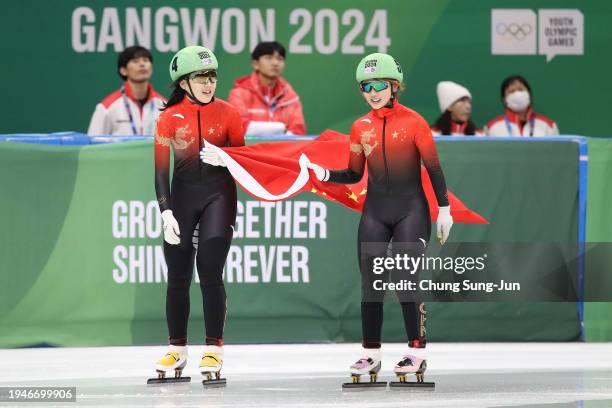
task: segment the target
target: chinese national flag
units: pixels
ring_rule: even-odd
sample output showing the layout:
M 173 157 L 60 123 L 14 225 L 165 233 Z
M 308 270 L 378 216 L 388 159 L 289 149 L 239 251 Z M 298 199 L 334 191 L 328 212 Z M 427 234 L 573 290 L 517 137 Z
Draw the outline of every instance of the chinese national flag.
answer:
M 262 143 L 248 146 L 220 148 L 207 144 L 220 154 L 236 182 L 248 193 L 255 198 L 266 201 L 280 201 L 303 192 L 310 192 L 328 200 L 337 202 L 356 211 L 361 211 L 367 192 L 367 171 L 361 181 L 352 185 L 345 185 L 318 181 L 314 175 L 310 176 L 305 164 L 309 161 L 330 169 L 344 169 L 348 163 L 349 147 L 349 136 L 328 129 L 313 141 L 297 141 Z M 454 222 L 488 224 L 487 220 L 469 209 L 448 190 L 448 197 Z M 437 219 L 438 207 L 434 192 L 427 172 L 422 165 L 421 174 L 423 186 L 429 205 L 432 220 Z

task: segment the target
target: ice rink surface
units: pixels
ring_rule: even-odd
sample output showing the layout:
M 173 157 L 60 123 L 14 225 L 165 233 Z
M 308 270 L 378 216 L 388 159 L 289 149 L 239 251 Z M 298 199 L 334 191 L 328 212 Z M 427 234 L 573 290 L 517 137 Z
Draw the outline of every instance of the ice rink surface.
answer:
M 19 403 L 12 406 L 38 406 L 213 407 L 290 407 L 294 408 L 335 407 L 538 407 L 547 408 L 570 407 L 612 407 L 612 343 L 433 343 L 428 346 L 428 369 L 424 381 L 436 381 L 435 391 L 384 389 L 342 392 L 341 383 L 349 380 L 347 367 L 359 357 L 360 344 L 226 345 L 223 375 L 228 381 L 227 388 L 204 390 L 197 367 L 203 346 L 189 346 L 190 359 L 183 375 L 192 377 L 191 383 L 159 386 L 146 385 L 146 378 L 155 377 L 154 362 L 166 352 L 166 347 L 45 348 L 0 350 L 0 386 L 71 386 L 77 389 L 77 403 Z M 383 365 L 379 381 L 396 380 L 392 372 L 393 365 L 407 349 L 403 344 L 384 344 L 383 349 Z

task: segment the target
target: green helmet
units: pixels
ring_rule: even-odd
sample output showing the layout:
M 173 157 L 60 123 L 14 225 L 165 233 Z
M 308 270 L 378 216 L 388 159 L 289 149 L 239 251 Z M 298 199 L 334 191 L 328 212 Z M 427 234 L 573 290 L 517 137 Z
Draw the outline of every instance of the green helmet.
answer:
M 169 70 L 170 76 L 173 82 L 185 75 L 194 72 L 206 70 L 216 70 L 218 67 L 218 63 L 216 58 L 212 51 L 204 47 L 198 46 L 188 46 L 178 51 L 172 59 L 170 65 Z
M 380 53 L 373 53 L 363 58 L 358 65 L 356 72 L 356 79 L 358 83 L 366 80 L 383 78 L 396 80 L 401 83 L 403 79 L 403 72 L 398 62 L 391 55 Z

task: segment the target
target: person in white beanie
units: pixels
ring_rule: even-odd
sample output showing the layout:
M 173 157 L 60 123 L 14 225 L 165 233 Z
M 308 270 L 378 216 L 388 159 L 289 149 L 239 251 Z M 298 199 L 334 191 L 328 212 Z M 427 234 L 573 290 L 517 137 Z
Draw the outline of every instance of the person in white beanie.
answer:
M 432 131 L 435 135 L 483 135 L 483 132 L 475 125 L 471 119 L 472 105 L 472 99 L 471 94 L 468 89 L 452 81 L 440 81 L 437 86 L 437 93 L 441 114 L 431 127 Z
M 550 118 L 535 112 L 532 105 L 532 91 L 530 86 L 526 79 L 519 75 L 513 75 L 505 78 L 501 85 L 501 97 L 505 108 L 504 114 L 496 117 L 489 121 L 485 127 L 485 132 L 487 136 L 508 136 L 531 137 L 552 136 L 559 135 L 559 130 L 557 124 Z

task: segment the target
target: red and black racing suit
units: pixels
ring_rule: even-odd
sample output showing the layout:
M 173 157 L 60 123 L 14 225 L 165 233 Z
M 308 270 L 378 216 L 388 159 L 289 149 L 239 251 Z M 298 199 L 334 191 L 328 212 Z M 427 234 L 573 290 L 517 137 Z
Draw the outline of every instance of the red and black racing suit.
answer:
M 439 206 L 449 206 L 445 181 L 430 128 L 425 120 L 417 113 L 393 100 L 392 106 L 371 111 L 353 123 L 350 133 L 350 155 L 348 168 L 340 171 L 330 171 L 330 182 L 349 184 L 357 183 L 362 177 L 366 163 L 368 167 L 368 188 L 358 232 L 358 250 L 362 280 L 362 315 L 363 347 L 368 348 L 380 348 L 385 291 L 372 290 L 374 281 L 382 278 L 372 272 L 372 257 L 388 255 L 385 249 L 392 242 L 393 253 L 407 253 L 411 256 L 423 256 L 431 231 L 431 223 L 428 205 L 421 183 L 421 159 L 428 171 Z M 408 298 L 398 291 L 410 347 L 425 347 L 426 341 L 424 304 L 413 296 Z
M 195 227 L 199 223 L 199 242 L 196 260 L 202 295 L 206 334 L 206 344 L 222 345 L 226 311 L 226 294 L 222 278 L 223 268 L 231 243 L 236 215 L 237 198 L 235 182 L 225 167 L 217 167 L 202 163 L 199 154 L 205 140 L 217 146 L 244 146 L 244 133 L 239 112 L 227 102 L 217 99 L 203 105 L 194 103 L 186 97 L 181 102 L 168 108 L 161 113 L 156 126 L 155 139 L 155 187 L 160 210 L 171 209 L 179 224 L 181 243 L 173 246 L 164 241 L 164 251 L 168 269 L 168 278 L 166 310 L 170 344 L 183 345 L 187 344 L 187 325 L 190 307 L 189 302 L 189 288 L 192 277 L 195 250 L 192 243 L 192 237 Z M 169 180 L 170 146 L 174 152 L 174 167 L 171 190 Z

